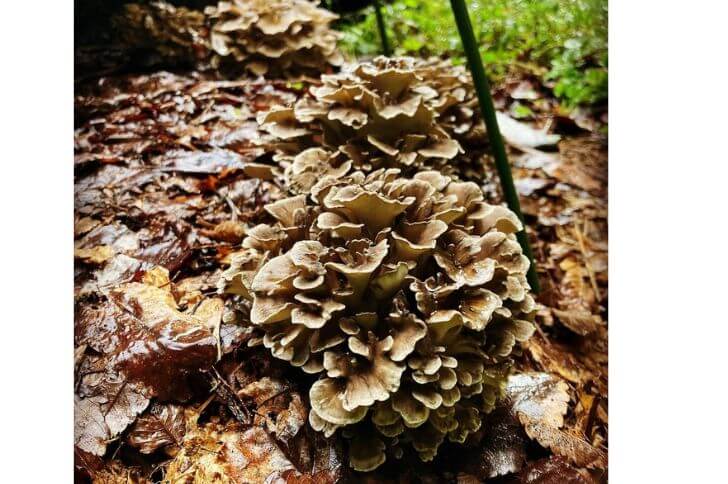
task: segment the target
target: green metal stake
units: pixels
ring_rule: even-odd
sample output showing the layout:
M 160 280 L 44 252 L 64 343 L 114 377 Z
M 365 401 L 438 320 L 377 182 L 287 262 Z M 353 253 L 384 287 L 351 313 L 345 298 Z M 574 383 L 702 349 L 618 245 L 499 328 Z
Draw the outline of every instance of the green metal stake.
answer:
M 451 0 L 451 5 L 472 76 L 493 153 L 502 190 L 508 206 L 518 217 L 525 224 L 521 210 L 518 196 L 513 180 L 504 145 L 497 121 L 489 84 L 478 49 L 467 9 L 464 0 Z M 524 253 L 530 261 L 530 266 L 527 278 L 534 292 L 538 293 L 540 289 L 535 263 L 525 228 L 516 234 Z
M 391 51 L 388 40 L 387 35 L 380 4 L 379 0 L 374 0 L 374 5 L 376 18 L 381 40 L 382 46 L 382 50 L 384 55 L 389 57 L 391 55 Z

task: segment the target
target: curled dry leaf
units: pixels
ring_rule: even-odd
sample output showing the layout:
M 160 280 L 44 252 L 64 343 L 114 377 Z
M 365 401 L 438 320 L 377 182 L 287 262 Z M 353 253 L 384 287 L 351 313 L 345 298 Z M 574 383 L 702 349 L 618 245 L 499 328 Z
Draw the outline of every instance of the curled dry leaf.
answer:
M 563 416 L 567 412 L 569 399 L 568 386 L 564 381 L 545 373 L 524 373 L 509 376 L 506 392 L 512 403 L 512 409 L 521 418 L 527 418 L 532 422 L 537 422 L 559 428 L 563 425 Z
M 582 385 L 594 378 L 593 374 L 576 359 L 573 353 L 560 344 L 546 339 L 542 334 L 537 333 L 524 344 L 524 348 L 537 364 L 546 371 L 558 375 L 568 381 L 578 385 Z
M 107 462 L 95 469 L 88 471 L 89 476 L 94 484 L 152 484 L 152 480 L 145 477 L 143 469 L 136 467 L 131 467 L 118 460 Z

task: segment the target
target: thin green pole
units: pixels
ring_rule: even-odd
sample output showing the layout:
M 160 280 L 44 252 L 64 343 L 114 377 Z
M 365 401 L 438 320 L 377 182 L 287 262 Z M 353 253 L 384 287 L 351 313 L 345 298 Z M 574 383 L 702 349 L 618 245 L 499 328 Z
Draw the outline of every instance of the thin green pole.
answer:
M 382 50 L 385 56 L 391 56 L 391 51 L 387 37 L 386 30 L 379 0 L 374 0 L 374 5 L 376 18 L 381 40 L 382 46 Z
M 451 0 L 451 5 L 478 97 L 481 110 L 485 123 L 503 193 L 508 206 L 524 224 L 524 229 L 516 234 L 524 253 L 530 261 L 530 266 L 527 278 L 534 292 L 538 293 L 540 289 L 535 263 L 525 228 L 525 223 L 520 207 L 518 195 L 515 188 L 502 137 L 498 125 L 494 106 L 490 91 L 490 84 L 486 75 L 479 52 L 467 9 L 464 0 Z

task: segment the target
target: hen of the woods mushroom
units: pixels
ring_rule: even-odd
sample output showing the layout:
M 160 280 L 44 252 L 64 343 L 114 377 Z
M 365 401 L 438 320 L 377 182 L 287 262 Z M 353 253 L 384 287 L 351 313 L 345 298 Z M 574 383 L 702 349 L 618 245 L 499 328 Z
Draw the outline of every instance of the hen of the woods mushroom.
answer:
M 233 0 L 218 2 L 216 6 L 206 7 L 204 12 L 173 6 L 165 2 L 153 2 L 149 5 L 127 4 L 124 13 L 115 22 L 125 41 L 132 46 L 147 46 L 153 48 L 164 58 L 207 62 L 214 68 L 236 72 L 241 67 L 257 75 L 279 75 L 326 71 L 344 61 L 336 46 L 340 33 L 330 29 L 330 23 L 338 17 L 327 10 L 316 7 L 319 1 L 299 0 Z
M 251 228 L 221 281 L 224 290 L 252 302 L 248 319 L 263 335 L 255 341 L 268 347 L 274 356 L 319 377 L 310 389 L 310 425 L 328 436 L 340 429 L 350 440 L 349 459 L 354 470 L 369 471 L 384 463 L 387 454 L 397 458 L 410 445 L 423 461 L 432 460 L 445 438 L 462 444 L 479 426 L 501 392 L 509 370 L 509 358 L 516 344 L 531 336 L 534 303 L 525 277 L 529 264 L 514 236 L 522 223 L 508 209 L 484 203 L 481 189 L 473 182 L 460 182 L 431 169 L 405 179 L 398 169 L 378 169 L 367 175 L 358 170 L 346 175 L 322 175 L 309 192 L 266 205 L 269 222 Z
M 468 73 L 460 66 L 453 66 L 449 61 L 378 57 L 371 62 L 345 65 L 341 73 L 321 76 L 322 86 L 310 88 L 310 95 L 302 98 L 292 106 L 280 106 L 259 115 L 258 120 L 268 135 L 263 142 L 276 152 L 273 160 L 285 169 L 285 183 L 293 192 L 306 193 L 321 175 L 342 175 L 354 168 L 368 172 L 380 168 L 400 168 L 406 176 L 422 169 L 437 169 L 445 173 L 478 180 L 484 171 L 470 151 L 466 153 L 459 141 L 468 142 L 476 131 L 483 140 L 481 124 L 474 108 L 477 102 Z

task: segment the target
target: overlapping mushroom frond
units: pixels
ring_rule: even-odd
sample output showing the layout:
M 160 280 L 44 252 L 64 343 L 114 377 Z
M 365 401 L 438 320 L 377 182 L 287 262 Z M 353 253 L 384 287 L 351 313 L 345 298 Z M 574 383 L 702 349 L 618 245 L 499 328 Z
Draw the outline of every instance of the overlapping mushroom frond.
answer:
M 449 61 L 378 57 L 370 62 L 344 66 L 341 73 L 322 76 L 322 85 L 311 89 L 310 94 L 289 107 L 277 107 L 259 116 L 258 121 L 270 136 L 267 142 L 277 153 L 274 159 L 284 167 L 289 188 L 305 194 L 318 177 L 331 170 L 339 172 L 352 167 L 367 172 L 382 168 L 400 168 L 406 176 L 422 169 L 437 169 L 447 174 L 462 175 L 465 171 L 480 172 L 478 168 L 466 170 L 463 164 L 473 164 L 457 140 L 472 132 L 473 124 L 477 122 L 477 102 L 468 73 L 461 67 L 453 66 Z M 306 148 L 317 148 L 313 153 Z M 321 151 L 322 146 L 330 152 Z
M 148 5 L 132 4 L 125 5 L 125 13 L 117 19 L 117 25 L 128 45 L 153 47 L 165 58 L 189 58 L 214 68 L 236 72 L 240 67 L 257 75 L 279 75 L 327 72 L 344 61 L 336 45 L 340 35 L 329 26 L 338 16 L 317 6 L 319 1 L 299 0 L 232 0 L 219 2 L 215 5 L 205 8 L 204 12 L 173 6 L 165 2 L 154 2 Z
M 352 468 L 368 471 L 385 462 L 385 449 L 401 456 L 402 444 L 410 445 L 423 460 L 432 460 L 444 438 L 460 443 L 480 427 L 482 415 L 490 410 L 502 388 L 509 368 L 509 357 L 516 343 L 529 337 L 535 327 L 531 323 L 534 305 L 525 276 L 529 265 L 514 235 L 522 226 L 516 216 L 506 208 L 486 204 L 476 183 L 456 181 L 435 171 L 423 171 L 410 178 L 402 178 L 398 169 L 379 169 L 367 175 L 358 170 L 346 175 L 324 175 L 311 187 L 310 194 L 291 197 L 265 206 L 271 222 L 250 229 L 223 280 L 224 290 L 252 300 L 249 320 L 262 332 L 259 341 L 277 357 L 320 377 L 310 389 L 310 425 L 329 436 L 342 427 L 346 436 L 354 436 L 349 450 Z

